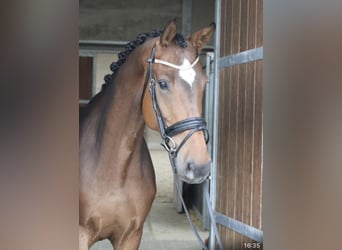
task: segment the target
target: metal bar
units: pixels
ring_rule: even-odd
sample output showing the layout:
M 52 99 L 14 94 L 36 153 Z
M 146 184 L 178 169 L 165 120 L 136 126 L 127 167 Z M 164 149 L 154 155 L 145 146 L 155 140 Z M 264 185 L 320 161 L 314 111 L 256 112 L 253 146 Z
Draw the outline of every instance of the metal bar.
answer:
M 243 223 L 239 221 L 224 215 L 220 213 L 216 213 L 216 222 L 236 232 L 245 236 L 258 242 L 263 243 L 263 231 L 260 230 L 249 225 Z
M 249 62 L 256 61 L 262 59 L 263 59 L 263 47 L 258 47 L 260 48 L 257 48 L 245 51 L 231 55 L 223 57 L 219 59 L 219 68 L 229 67 L 240 64 Z
M 207 52 L 206 57 L 206 73 L 209 82 L 206 86 L 205 95 L 205 118 L 207 122 L 207 127 L 211 138 L 213 134 L 213 128 L 215 125 L 215 121 L 213 117 L 214 93 L 213 73 L 213 69 L 214 53 L 212 52 Z M 205 230 L 210 230 L 211 225 L 210 223 L 210 219 L 206 200 L 204 198 L 206 192 L 210 192 L 210 184 L 209 186 L 210 181 L 206 180 L 203 185 L 202 196 L 203 197 L 202 202 L 203 210 L 202 208 L 203 214 L 202 221 Z M 213 158 L 212 143 L 212 139 L 210 139 L 208 145 L 208 151 L 210 154 L 212 160 Z
M 128 42 L 129 41 L 114 41 L 96 40 L 79 40 L 79 46 L 80 50 L 93 51 L 121 51 Z
M 183 0 L 182 3 L 182 33 L 185 35 L 189 35 L 191 34 L 192 22 L 192 0 Z
M 87 104 L 90 100 L 91 99 L 79 99 L 79 104 Z
M 211 170 L 210 189 L 210 195 L 212 203 L 212 207 L 213 211 L 216 211 L 216 193 L 217 165 L 218 159 L 217 161 L 218 141 L 218 125 L 217 120 L 218 122 L 219 92 L 219 63 L 218 59 L 220 56 L 220 37 L 221 31 L 220 33 L 221 27 L 221 0 L 215 0 L 215 15 L 216 29 L 214 43 L 215 52 L 214 61 L 214 71 L 213 78 L 214 76 L 213 87 L 213 94 L 214 98 L 213 107 L 213 118 L 214 122 L 213 131 L 212 150 L 213 154 Z M 209 239 L 209 250 L 215 250 L 215 235 L 213 221 L 211 224 Z
M 97 52 L 102 51 L 119 51 L 123 50 L 128 41 L 115 41 L 95 40 L 79 40 L 79 49 L 85 53 L 89 51 L 93 51 Z M 215 47 L 211 46 L 206 46 L 201 50 L 201 54 L 205 54 L 207 52 L 213 51 Z
M 213 73 L 214 75 L 213 67 L 214 57 L 214 53 L 212 52 L 207 52 L 206 57 L 206 69 L 205 67 L 207 78 L 208 76 L 208 84 L 206 84 L 205 97 L 205 118 L 207 121 L 207 127 L 210 135 L 212 136 L 213 132 L 213 128 L 215 125 L 215 121 L 213 115 L 214 110 L 213 108 L 215 100 L 214 97 L 214 84 L 213 79 L 214 81 Z M 208 147 L 208 151 L 210 152 L 210 156 L 213 157 L 212 146 L 212 140 L 209 140 Z
M 82 45 L 99 45 L 99 46 L 103 45 L 108 46 L 106 45 L 115 46 L 124 46 L 126 45 L 128 41 L 117 41 L 101 40 L 79 40 L 79 44 Z

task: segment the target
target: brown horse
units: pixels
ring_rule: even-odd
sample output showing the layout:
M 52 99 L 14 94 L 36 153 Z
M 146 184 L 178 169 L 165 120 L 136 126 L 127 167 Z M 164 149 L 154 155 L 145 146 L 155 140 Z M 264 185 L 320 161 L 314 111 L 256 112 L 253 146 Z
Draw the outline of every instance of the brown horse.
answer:
M 113 74 L 106 77 L 102 91 L 91 100 L 80 117 L 80 184 L 79 207 L 79 249 L 88 249 L 94 242 L 108 238 L 116 250 L 138 249 L 145 219 L 149 212 L 156 193 L 155 175 L 151 159 L 143 136 L 145 123 L 154 130 L 166 130 L 164 134 L 165 148 L 175 155 L 174 166 L 178 176 L 187 183 L 199 183 L 209 175 L 210 158 L 203 135 L 203 122 L 200 118 L 202 110 L 202 97 L 207 79 L 198 60 L 198 52 L 208 41 L 214 31 L 215 25 L 211 25 L 196 32 L 186 39 L 176 32 L 176 25 L 172 20 L 163 31 L 139 35 L 136 41 L 127 44 L 125 52 L 119 54 L 119 61 L 111 65 Z M 179 123 L 170 131 L 171 125 Z M 148 82 L 150 91 L 145 91 L 148 87 Z M 152 87 L 152 82 L 157 84 Z

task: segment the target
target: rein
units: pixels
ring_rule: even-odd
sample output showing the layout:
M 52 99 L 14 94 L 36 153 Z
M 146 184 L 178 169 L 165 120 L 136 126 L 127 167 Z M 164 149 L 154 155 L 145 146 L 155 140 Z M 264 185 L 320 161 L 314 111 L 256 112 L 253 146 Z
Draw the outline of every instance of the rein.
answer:
M 206 122 L 202 117 L 192 117 L 177 122 L 170 126 L 167 126 L 160 109 L 157 100 L 155 83 L 156 81 L 152 67 L 153 63 L 160 64 L 180 70 L 185 70 L 193 68 L 199 60 L 199 56 L 197 56 L 194 62 L 188 66 L 180 66 L 159 59 L 155 59 L 156 45 L 154 45 L 151 51 L 151 56 L 147 59 L 148 67 L 143 88 L 141 102 L 141 108 L 143 101 L 147 86 L 150 81 L 149 90 L 152 100 L 153 108 L 158 124 L 163 142 L 162 145 L 168 153 L 174 175 L 178 174 L 175 164 L 175 160 L 179 151 L 181 148 L 195 132 L 203 131 L 206 143 L 209 141 L 209 135 Z M 209 250 L 200 236 L 197 229 L 191 219 L 181 193 L 178 181 L 176 181 L 176 188 L 183 207 L 187 218 L 200 244 L 204 250 Z M 205 197 L 211 222 L 213 226 L 215 236 L 220 250 L 224 250 L 220 239 L 215 220 L 214 212 L 211 203 L 208 191 L 205 191 Z M 187 135 L 186 135 L 178 146 L 172 137 L 185 131 L 189 131 Z

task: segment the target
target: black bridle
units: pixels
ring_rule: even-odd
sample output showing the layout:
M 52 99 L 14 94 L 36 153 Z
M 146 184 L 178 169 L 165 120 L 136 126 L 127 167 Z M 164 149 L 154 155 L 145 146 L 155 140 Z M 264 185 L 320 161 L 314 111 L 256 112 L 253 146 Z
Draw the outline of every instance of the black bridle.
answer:
M 149 90 L 152 100 L 153 109 L 159 126 L 161 136 L 163 141 L 162 145 L 168 153 L 170 161 L 174 174 L 177 174 L 175 163 L 175 160 L 180 149 L 189 139 L 195 132 L 203 131 L 206 144 L 209 140 L 209 136 L 206 121 L 201 117 L 192 117 L 177 122 L 170 126 L 167 126 L 158 104 L 156 93 L 155 78 L 152 66 L 155 63 L 163 64 L 177 69 L 182 70 L 182 67 L 161 60 L 155 59 L 156 45 L 154 45 L 152 49 L 150 57 L 147 59 L 148 67 L 146 74 L 141 101 L 141 108 L 147 87 L 148 82 L 150 82 Z M 183 198 L 178 181 L 175 182 L 177 192 L 182 204 L 187 218 L 199 242 L 204 250 L 209 250 L 200 236 L 197 229 L 191 219 Z M 208 192 L 205 192 L 205 198 L 210 218 L 214 229 L 214 233 L 218 242 L 219 248 L 220 250 L 224 250 L 219 235 L 215 220 L 215 218 Z M 178 146 L 172 137 L 185 131 L 189 131 Z M 195 61 L 188 67 L 191 68 L 198 62 L 198 56 Z
M 209 137 L 206 121 L 201 117 L 193 117 L 182 120 L 177 122 L 170 126 L 167 125 L 164 119 L 161 111 L 159 107 L 157 98 L 156 93 L 156 82 L 154 73 L 152 67 L 153 63 L 159 63 L 168 65 L 172 65 L 172 64 L 155 59 L 156 46 L 154 45 L 152 49 L 150 57 L 147 59 L 148 67 L 146 74 L 143 90 L 141 102 L 142 107 L 143 100 L 147 87 L 148 82 L 150 82 L 149 90 L 152 100 L 153 109 L 159 126 L 161 136 L 163 141 L 162 145 L 169 154 L 170 160 L 174 161 L 178 153 L 182 147 L 189 139 L 194 133 L 199 131 L 203 131 L 206 143 L 208 143 Z M 177 144 L 172 137 L 185 131 L 189 131 L 188 133 L 178 145 Z M 172 161 L 173 170 L 176 174 L 176 169 Z M 197 63 L 197 59 L 194 64 Z

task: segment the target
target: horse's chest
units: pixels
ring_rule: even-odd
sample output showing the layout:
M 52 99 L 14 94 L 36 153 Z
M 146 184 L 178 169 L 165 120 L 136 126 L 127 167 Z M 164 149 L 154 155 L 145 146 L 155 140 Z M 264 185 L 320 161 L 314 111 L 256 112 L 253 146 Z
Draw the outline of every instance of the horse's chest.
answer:
M 98 204 L 94 208 L 92 212 L 89 216 L 89 221 L 92 226 L 94 231 L 96 231 L 101 238 L 105 238 L 109 236 L 107 235 L 125 226 L 122 226 L 126 224 L 133 219 L 138 219 L 138 221 L 144 221 L 146 216 L 148 213 L 152 202 L 154 197 L 155 190 L 151 192 L 147 192 L 138 186 L 133 187 L 135 188 L 116 190 L 108 193 L 96 202 L 93 204 Z

